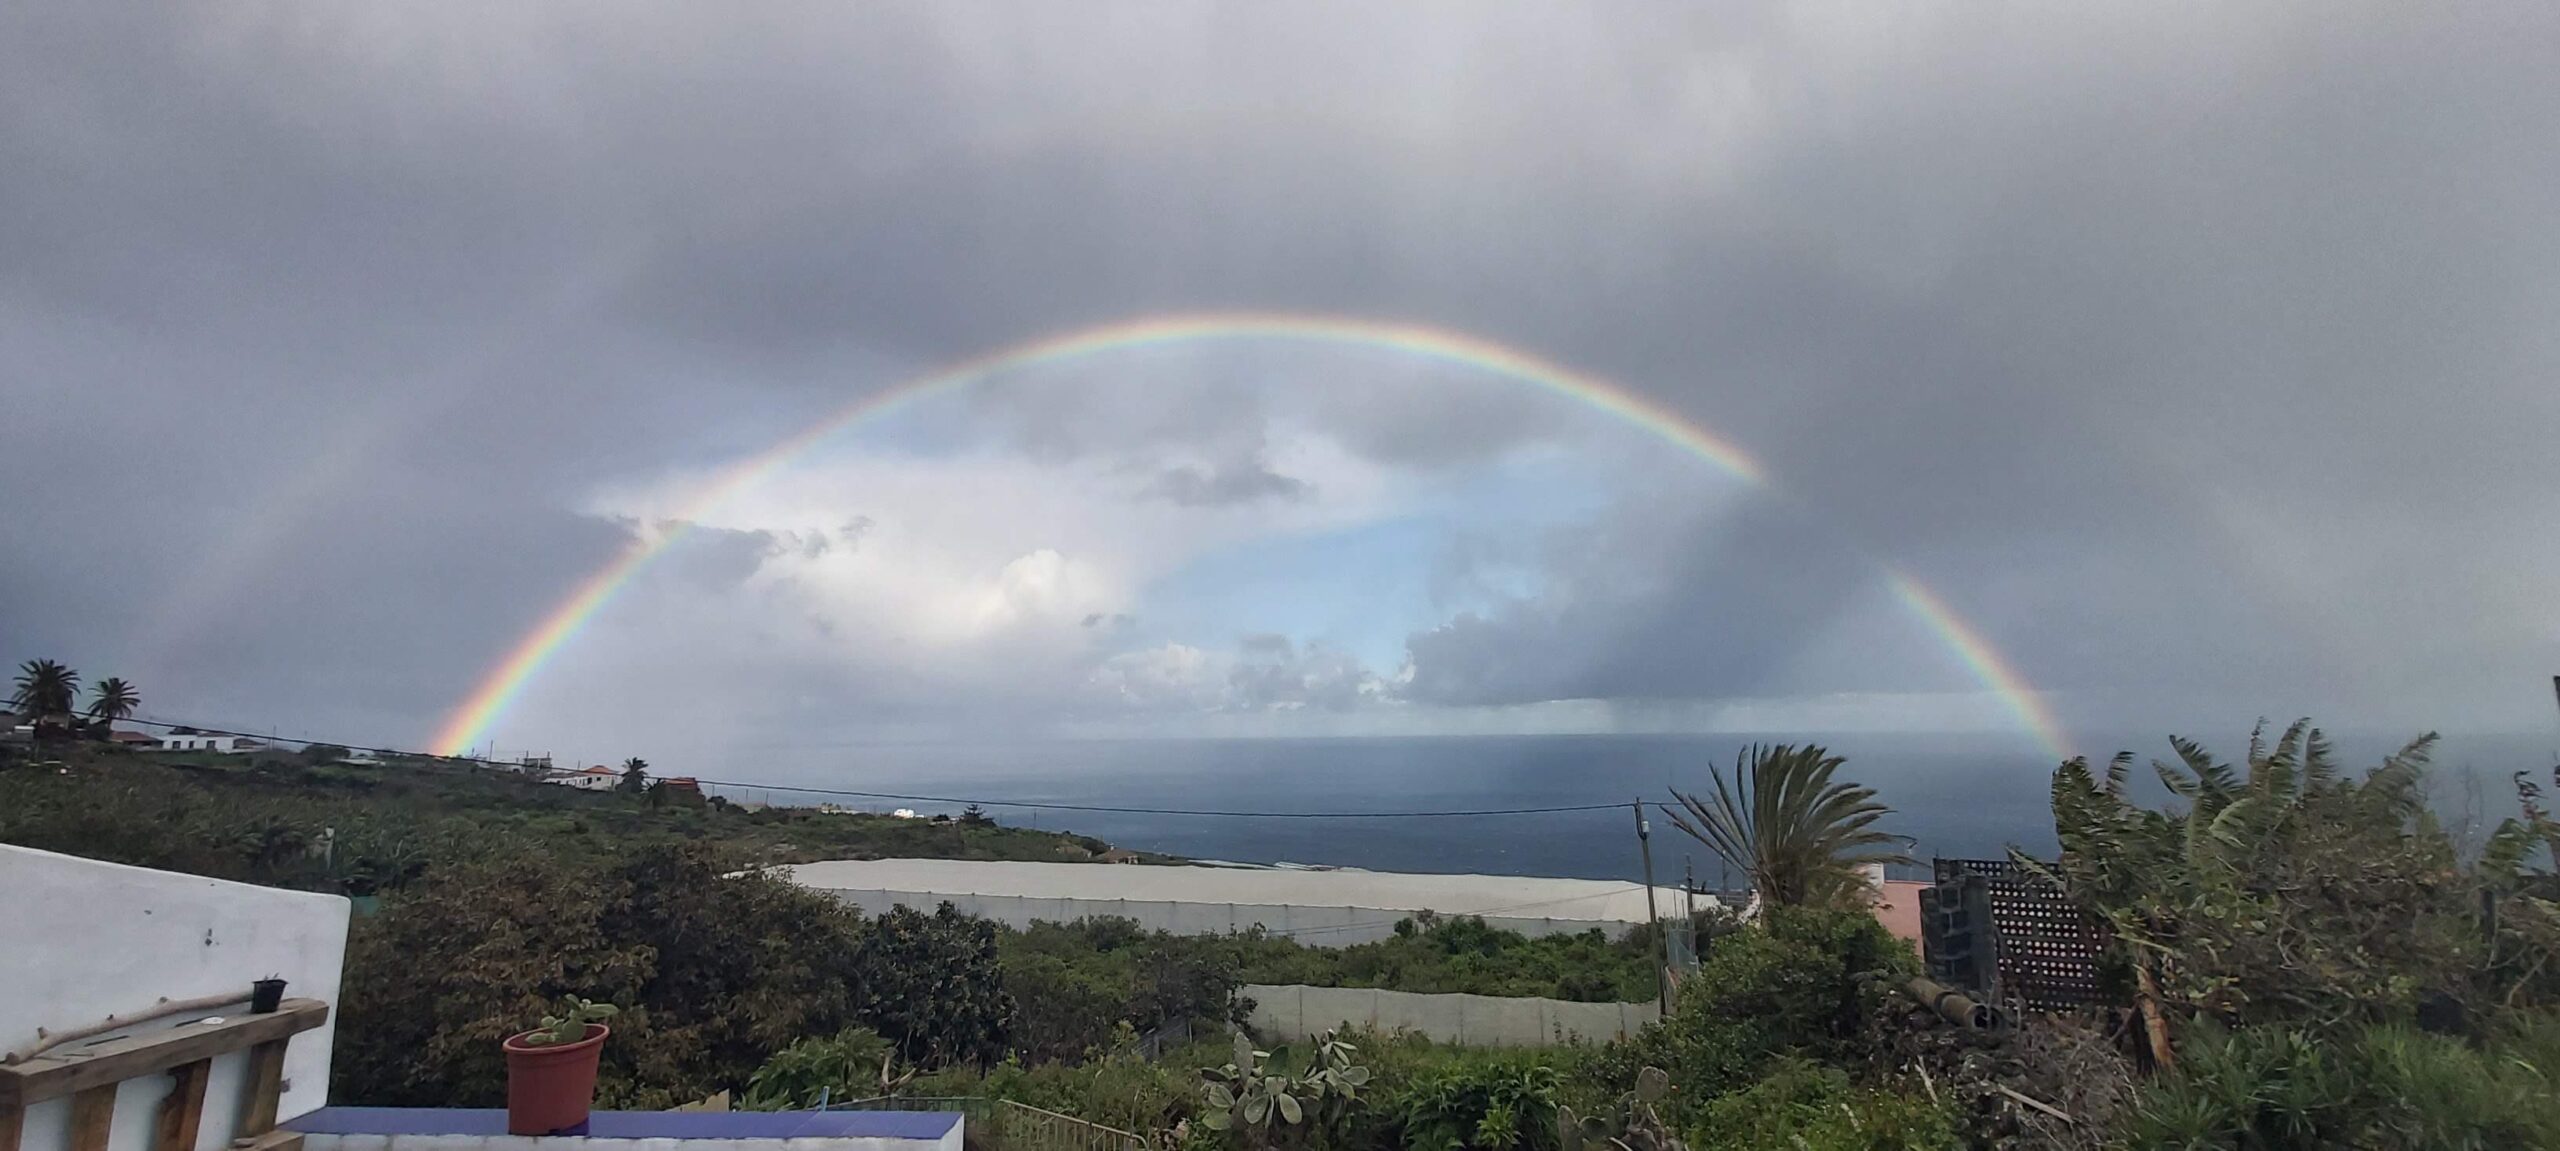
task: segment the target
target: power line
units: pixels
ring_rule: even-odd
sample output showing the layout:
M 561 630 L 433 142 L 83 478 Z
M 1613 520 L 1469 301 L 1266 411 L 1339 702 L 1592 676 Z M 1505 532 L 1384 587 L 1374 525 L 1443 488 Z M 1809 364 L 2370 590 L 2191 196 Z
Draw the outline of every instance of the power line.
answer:
M 1215 810 L 1143 807 L 924 795 L 734 781 L 695 777 L 697 783 L 706 786 L 893 801 L 1018 809 L 1188 817 L 1301 819 L 1397 819 L 1491 817 L 1613 810 L 1627 806 L 1624 802 L 1463 810 L 1316 812 Z M 441 756 L 320 739 L 298 742 L 323 743 L 381 755 L 410 756 L 512 770 L 518 765 L 466 756 Z M 267 739 L 271 736 L 234 731 L 208 725 L 130 718 L 119 722 L 166 729 L 187 728 L 204 734 Z

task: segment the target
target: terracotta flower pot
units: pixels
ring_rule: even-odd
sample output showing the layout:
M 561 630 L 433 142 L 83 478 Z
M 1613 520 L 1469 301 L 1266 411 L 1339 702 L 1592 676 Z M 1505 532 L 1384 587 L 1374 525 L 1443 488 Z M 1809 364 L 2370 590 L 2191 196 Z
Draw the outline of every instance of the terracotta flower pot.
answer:
M 603 1024 L 587 1023 L 584 1038 L 574 1043 L 531 1047 L 522 1042 L 538 1031 L 528 1031 L 508 1038 L 503 1044 L 508 1066 L 508 1132 L 513 1135 L 583 1134 L 591 1109 L 602 1044 L 611 1031 Z

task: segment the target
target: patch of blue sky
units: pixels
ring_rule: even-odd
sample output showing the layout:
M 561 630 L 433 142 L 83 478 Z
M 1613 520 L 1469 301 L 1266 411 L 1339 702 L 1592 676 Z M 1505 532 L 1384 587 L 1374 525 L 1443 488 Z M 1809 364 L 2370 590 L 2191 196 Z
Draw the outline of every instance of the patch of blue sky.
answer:
M 1301 645 L 1320 642 L 1349 652 L 1383 673 L 1401 665 L 1407 636 L 1440 623 L 1465 606 L 1451 604 L 1444 575 L 1451 563 L 1471 563 L 1470 542 L 1532 543 L 1548 531 L 1604 513 L 1610 498 L 1598 472 L 1577 460 L 1541 455 L 1524 456 L 1419 488 L 1415 498 L 1391 515 L 1331 530 L 1256 539 L 1205 554 L 1147 588 L 1140 601 L 1138 645 L 1175 641 L 1220 650 L 1246 635 L 1277 633 Z M 1524 597 L 1537 595 L 1542 578 L 1535 564 L 1502 564 L 1491 576 L 1479 565 L 1470 584 Z

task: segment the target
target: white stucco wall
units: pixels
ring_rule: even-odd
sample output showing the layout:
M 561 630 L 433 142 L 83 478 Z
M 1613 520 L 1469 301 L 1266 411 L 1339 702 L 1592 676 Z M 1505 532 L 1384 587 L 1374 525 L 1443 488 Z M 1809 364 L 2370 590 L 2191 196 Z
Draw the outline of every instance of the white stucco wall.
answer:
M 15 1049 L 35 1040 L 38 1027 L 59 1031 L 146 1009 L 158 999 L 186 999 L 237 990 L 245 1003 L 251 981 L 273 974 L 288 979 L 287 996 L 325 1000 L 333 1009 L 329 1026 L 296 1036 L 288 1046 L 280 1118 L 297 1115 L 324 1105 L 350 905 L 341 897 L 264 888 L 0 845 L 0 989 L 0 1049 Z M 247 1053 L 241 1051 L 213 1062 L 198 1147 L 225 1147 L 240 1110 Z M 119 1093 L 110 1151 L 144 1151 L 171 1079 L 158 1076 L 125 1082 Z M 70 1099 L 57 1097 L 28 1108 L 21 1151 L 64 1151 Z

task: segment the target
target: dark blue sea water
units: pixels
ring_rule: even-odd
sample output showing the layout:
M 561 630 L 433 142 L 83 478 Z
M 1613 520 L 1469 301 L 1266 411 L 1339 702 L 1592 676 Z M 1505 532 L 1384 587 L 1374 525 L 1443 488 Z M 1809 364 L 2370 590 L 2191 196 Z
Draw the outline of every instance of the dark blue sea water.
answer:
M 1673 789 L 1705 790 L 1710 766 L 1727 769 L 1749 736 L 1519 736 L 1376 739 L 1091 741 L 1012 745 L 924 744 L 825 749 L 771 748 L 754 755 L 755 768 L 715 773 L 727 780 L 979 799 L 1003 823 L 1077 831 L 1127 846 L 1200 858 L 1341 865 L 1386 870 L 1635 878 L 1641 874 L 1632 802 L 1667 802 Z M 2041 854 L 2055 848 L 2049 810 L 2050 757 L 2016 744 L 1960 737 L 1860 734 L 1822 740 L 1849 760 L 1841 776 L 1874 787 L 1893 812 L 1879 826 L 1913 841 L 1912 856 L 1999 857 L 2013 844 Z M 2450 823 L 2501 817 L 2514 809 L 2511 771 L 2550 767 L 2549 738 L 2451 739 L 2439 750 L 2435 794 Z M 1009 808 L 1002 801 L 1263 812 L 1410 811 L 1619 804 L 1608 810 L 1516 816 L 1389 819 L 1229 818 Z M 1655 808 L 1651 820 L 1655 876 L 1668 883 L 1693 861 L 1703 884 L 1719 880 L 1717 860 Z M 2348 766 L 2370 765 L 2398 740 L 2341 738 Z M 813 804 L 829 796 L 729 787 L 731 798 Z M 947 811 L 951 805 L 837 797 L 846 806 Z M 2131 748 L 2145 758 L 2169 755 L 2165 739 L 2094 743 Z M 2213 745 L 2227 759 L 2241 756 L 2246 731 Z M 2146 767 L 2135 777 L 2148 795 L 2160 794 Z

